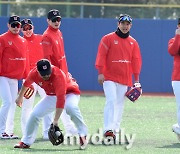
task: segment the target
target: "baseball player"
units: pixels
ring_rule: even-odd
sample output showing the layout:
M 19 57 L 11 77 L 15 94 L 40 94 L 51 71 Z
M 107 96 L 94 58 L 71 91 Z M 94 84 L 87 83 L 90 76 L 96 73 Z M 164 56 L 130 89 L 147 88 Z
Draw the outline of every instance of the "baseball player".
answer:
M 37 61 L 38 61 L 43 58 L 43 52 L 41 43 L 42 37 L 42 35 L 36 34 L 34 33 L 34 29 L 33 22 L 29 19 L 23 19 L 21 22 L 21 30 L 23 34 L 23 37 L 27 40 L 29 52 L 29 58 L 30 70 L 34 68 L 36 65 Z M 25 131 L 25 127 L 31 111 L 32 111 L 33 105 L 35 98 L 37 92 L 38 92 L 41 98 L 45 97 L 46 95 L 45 91 L 39 86 L 35 83 L 31 84 L 34 88 L 34 92 L 32 96 L 28 99 L 24 98 L 24 101 L 22 105 L 21 118 L 21 127 L 23 135 Z M 46 115 L 43 119 L 43 139 L 48 139 L 48 130 L 52 122 L 53 113 L 48 115 Z
M 61 23 L 61 18 L 60 13 L 58 10 L 52 9 L 54 10 L 50 10 L 47 15 L 47 19 L 48 27 L 43 34 L 42 43 L 42 45 L 44 53 L 44 58 L 48 59 L 53 65 L 58 67 L 59 68 L 68 76 L 68 70 L 65 53 L 64 49 L 64 45 L 63 36 L 60 30 L 59 30 Z M 76 128 L 70 119 L 71 118 L 67 115 L 65 109 L 62 114 L 61 119 L 66 130 L 66 134 L 70 134 L 74 135 L 77 134 L 77 130 Z M 68 90 L 67 93 L 69 93 Z
M 138 87 L 140 85 L 139 80 L 139 76 L 141 69 L 141 55 L 138 43 L 129 33 L 132 25 L 132 19 L 129 15 L 125 14 L 121 14 L 119 17 L 117 30 L 102 37 L 101 42 L 100 40 L 98 51 L 95 65 L 98 71 L 98 81 L 103 87 L 104 92 L 106 100 L 104 111 L 104 137 L 111 137 L 115 140 L 115 133 L 120 132 L 120 123 L 121 123 L 124 106 L 125 95 L 128 86 L 132 86 L 132 75 L 134 75 L 134 81 Z
M 176 133 L 179 140 L 180 142 L 180 68 L 179 70 L 180 64 L 180 17 L 178 20 L 177 28 L 175 32 L 175 37 L 174 37 L 169 40 L 168 47 L 168 51 L 171 56 L 173 56 L 174 60 L 174 63 L 172 75 L 172 86 L 176 100 L 177 108 L 177 124 L 174 124 L 172 127 L 172 128 L 175 134 Z
M 8 27 L 8 31 L 1 35 L 0 38 L 0 95 L 2 99 L 2 105 L 0 109 L 0 138 L 5 139 L 14 139 L 19 137 L 13 134 L 14 124 L 14 116 L 16 107 L 15 100 L 17 96 L 18 90 L 18 80 L 24 78 L 22 77 L 26 77 L 28 72 L 29 72 L 28 53 L 27 44 L 26 40 L 19 35 L 20 29 L 21 28 L 20 17 L 16 15 L 14 15 L 9 18 L 9 21 L 7 25 Z
M 23 96 L 28 86 L 29 86 L 34 82 L 40 86 L 44 89 L 47 95 L 45 98 L 41 99 L 39 103 L 36 105 L 31 114 L 26 126 L 26 130 L 24 135 L 22 138 L 20 143 L 15 145 L 14 148 L 29 148 L 31 144 L 35 141 L 35 138 L 40 119 L 46 115 L 52 112 L 56 109 L 54 118 L 53 123 L 54 125 L 58 125 L 58 121 L 61 114 L 63 110 L 64 107 L 68 113 L 78 129 L 78 133 L 80 134 L 80 148 L 83 149 L 86 147 L 87 143 L 85 137 L 87 134 L 87 128 L 83 121 L 78 105 L 80 95 L 70 94 L 72 93 L 66 94 L 66 92 L 68 87 L 65 74 L 58 68 L 52 65 L 50 65 L 50 63 L 47 59 L 43 59 L 39 61 L 38 60 L 37 66 L 30 72 L 23 85 L 16 101 L 17 105 L 20 106 L 23 100 Z M 73 90 L 79 93 L 78 85 L 77 84 L 73 78 L 68 79 L 72 81 L 68 83 L 74 86 L 71 86 L 71 90 Z

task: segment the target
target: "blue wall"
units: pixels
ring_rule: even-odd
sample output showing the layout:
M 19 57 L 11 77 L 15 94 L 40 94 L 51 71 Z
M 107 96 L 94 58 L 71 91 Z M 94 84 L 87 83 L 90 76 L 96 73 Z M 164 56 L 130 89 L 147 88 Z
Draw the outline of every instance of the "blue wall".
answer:
M 94 65 L 96 57 L 98 45 L 100 40 L 102 36 L 112 31 L 116 30 L 117 25 L 117 21 L 114 19 L 63 19 L 62 21 L 61 30 L 63 33 L 65 44 L 65 48 L 69 69 L 69 70 L 77 80 L 80 86 L 80 89 L 83 90 L 102 91 L 102 87 L 97 83 L 97 72 Z M 141 82 L 144 92 L 172 92 L 171 83 L 172 61 L 172 57 L 168 53 L 167 48 L 168 40 L 173 37 L 176 29 L 177 21 L 173 20 L 151 20 L 133 19 L 133 25 L 131 31 L 131 35 L 138 41 L 140 46 L 142 55 L 143 63 L 141 75 Z M 35 33 L 43 33 L 47 26 L 46 18 L 31 18 L 35 26 Z M 0 17 L 1 23 L 0 33 L 7 32 L 7 24 L 8 18 L 4 17 Z

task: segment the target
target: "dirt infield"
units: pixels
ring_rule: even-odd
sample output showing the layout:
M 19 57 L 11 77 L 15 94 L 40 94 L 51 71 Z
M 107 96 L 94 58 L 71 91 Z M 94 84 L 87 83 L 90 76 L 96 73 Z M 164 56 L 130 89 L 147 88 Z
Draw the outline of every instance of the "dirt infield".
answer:
M 158 96 L 167 97 L 174 97 L 174 94 L 172 93 L 143 93 L 142 96 L 151 96 L 149 97 L 154 96 L 152 97 L 157 96 L 160 97 Z M 104 96 L 104 95 L 103 91 L 81 91 L 82 96 L 83 95 L 92 96 Z

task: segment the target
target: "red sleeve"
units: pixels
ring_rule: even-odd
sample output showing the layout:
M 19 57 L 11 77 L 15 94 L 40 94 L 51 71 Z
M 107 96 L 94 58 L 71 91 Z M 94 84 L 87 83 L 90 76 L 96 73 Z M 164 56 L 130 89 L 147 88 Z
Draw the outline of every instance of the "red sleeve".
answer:
M 139 46 L 137 42 L 135 41 L 134 45 L 136 45 L 134 47 L 132 59 L 132 69 L 134 76 L 134 78 L 136 81 L 139 80 L 139 76 L 141 69 L 142 64 L 142 60 Z
M 54 79 L 53 80 L 53 84 L 55 89 L 55 93 L 57 97 L 56 109 L 57 108 L 64 108 L 65 101 L 66 89 L 66 85 L 67 87 L 66 83 L 66 79 L 65 74 L 61 71 L 60 73 L 58 72 L 59 75 L 56 75 Z M 58 71 L 59 71 L 59 70 L 57 67 Z
M 176 35 L 175 37 L 169 40 L 168 45 L 168 51 L 171 56 L 176 56 L 174 55 L 180 54 L 180 35 Z
M 29 57 L 29 51 L 27 47 L 26 54 L 26 67 L 23 75 L 23 79 L 25 79 L 27 77 L 30 70 L 30 66 Z
M 98 53 L 97 54 L 95 66 L 98 71 L 99 74 L 102 74 L 103 72 L 104 67 L 106 59 L 106 56 L 109 48 L 108 45 L 108 41 L 106 37 L 103 37 L 100 42 L 98 49 Z
M 53 53 L 52 46 L 52 42 L 50 38 L 49 37 L 45 35 L 44 37 L 43 35 L 42 42 L 42 46 L 44 57 L 45 58 L 49 60 L 50 60 L 50 57 Z
M 79 86 L 76 81 L 68 71 L 67 80 L 67 89 L 66 94 L 73 93 L 79 95 L 80 95 L 81 92 L 80 91 Z
M 65 100 L 65 95 L 64 94 L 62 95 L 58 95 L 57 98 L 56 108 L 64 108 Z
M 26 79 L 25 78 L 25 82 L 22 84 L 26 87 L 28 87 L 34 82 L 34 78 L 36 75 L 35 71 L 33 68 L 29 73 Z

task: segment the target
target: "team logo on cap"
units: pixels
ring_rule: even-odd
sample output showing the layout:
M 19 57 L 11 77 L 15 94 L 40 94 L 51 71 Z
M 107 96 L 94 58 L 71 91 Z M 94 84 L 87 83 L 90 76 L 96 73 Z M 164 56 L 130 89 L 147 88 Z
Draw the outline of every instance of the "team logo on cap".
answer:
M 44 71 L 45 70 L 47 69 L 47 65 L 45 65 L 42 67 Z
M 26 20 L 25 18 L 24 21 L 27 25 L 28 21 L 27 18 Z
M 53 14 L 56 15 L 57 15 L 57 11 L 53 11 Z
M 18 20 L 16 16 L 15 15 L 14 20 Z

